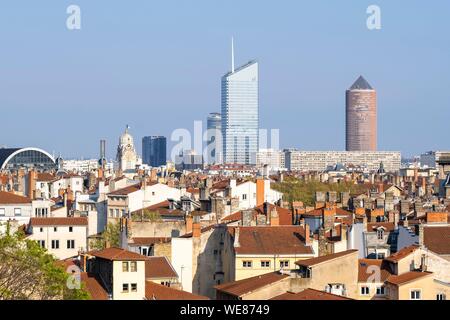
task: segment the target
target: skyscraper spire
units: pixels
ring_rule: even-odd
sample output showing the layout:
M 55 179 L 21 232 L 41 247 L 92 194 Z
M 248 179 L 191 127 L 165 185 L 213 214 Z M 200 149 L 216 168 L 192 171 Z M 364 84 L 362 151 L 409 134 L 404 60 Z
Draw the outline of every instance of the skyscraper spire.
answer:
M 232 68 L 231 72 L 234 73 L 235 68 L 234 59 L 234 39 L 232 36 L 231 43 L 231 58 Z

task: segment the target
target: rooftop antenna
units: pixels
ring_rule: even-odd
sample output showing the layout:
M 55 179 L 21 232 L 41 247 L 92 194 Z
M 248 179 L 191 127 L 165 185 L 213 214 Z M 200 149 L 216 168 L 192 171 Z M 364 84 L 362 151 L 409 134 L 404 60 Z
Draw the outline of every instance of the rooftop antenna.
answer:
M 231 43 L 231 52 L 232 68 L 232 72 L 233 74 L 235 70 L 234 55 L 234 39 L 232 36 Z

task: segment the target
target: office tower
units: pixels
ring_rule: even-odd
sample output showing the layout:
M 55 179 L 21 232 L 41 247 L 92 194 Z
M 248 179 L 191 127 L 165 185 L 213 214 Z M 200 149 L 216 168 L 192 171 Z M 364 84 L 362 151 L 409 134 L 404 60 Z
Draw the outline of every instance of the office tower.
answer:
M 107 162 L 106 157 L 106 140 L 100 140 L 100 155 L 98 163 L 100 168 L 105 170 Z
M 166 164 L 166 144 L 167 144 L 165 136 L 147 136 L 142 139 L 142 145 L 143 163 L 149 165 L 153 167 L 158 167 Z
M 210 113 L 207 119 L 207 142 L 208 158 L 207 160 L 208 164 L 222 163 L 222 139 L 221 124 L 222 118 L 220 113 Z
M 258 118 L 258 63 L 255 61 L 251 61 L 235 70 L 234 65 L 234 53 L 232 44 L 232 71 L 222 76 L 221 92 L 222 90 L 222 127 L 223 149 L 223 160 L 225 163 L 252 164 L 255 160 L 255 155 L 258 150 L 258 133 L 259 129 Z
M 346 92 L 346 151 L 377 151 L 377 101 L 376 92 L 364 78 L 361 75 L 352 86 Z

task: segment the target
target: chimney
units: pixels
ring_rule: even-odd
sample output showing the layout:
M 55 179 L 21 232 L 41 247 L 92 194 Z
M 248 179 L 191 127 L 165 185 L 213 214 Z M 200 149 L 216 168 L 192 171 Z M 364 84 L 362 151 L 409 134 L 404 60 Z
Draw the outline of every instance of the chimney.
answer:
M 34 170 L 31 170 L 28 174 L 28 185 L 27 196 L 32 200 L 36 199 L 35 198 L 35 190 L 36 186 L 37 174 Z
M 256 206 L 259 206 L 263 204 L 264 203 L 265 205 L 265 184 L 264 179 L 258 178 L 256 181 Z
M 193 219 L 192 215 L 186 215 L 185 220 L 186 218 L 186 233 L 194 232 L 193 231 Z
M 276 207 L 274 206 L 271 211 L 270 218 L 270 225 L 273 226 L 278 226 L 280 225 L 279 220 L 279 216 Z
M 309 246 L 310 244 L 311 246 L 310 231 L 310 227 L 306 222 L 303 227 L 304 227 L 304 233 L 305 245 Z
M 238 227 L 236 228 L 235 229 L 234 243 L 234 247 L 240 247 L 239 238 L 240 232 L 240 228 Z
M 201 224 L 198 222 L 196 222 L 192 224 L 192 234 L 193 238 L 200 238 L 201 234 Z
M 422 247 L 424 246 L 424 226 L 421 222 L 418 227 L 419 231 L 418 229 L 419 242 L 419 246 Z

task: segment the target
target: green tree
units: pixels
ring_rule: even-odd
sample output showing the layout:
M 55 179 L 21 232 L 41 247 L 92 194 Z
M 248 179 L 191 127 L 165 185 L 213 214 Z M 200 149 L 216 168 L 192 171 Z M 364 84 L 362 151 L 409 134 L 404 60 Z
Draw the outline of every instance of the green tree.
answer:
M 92 241 L 90 245 L 90 248 L 96 250 L 101 250 L 107 247 L 119 247 L 120 245 L 120 240 L 121 234 L 120 227 L 120 223 L 111 223 L 110 221 L 106 227 L 100 238 L 98 238 Z
M 65 299 L 69 300 L 90 299 L 89 294 L 85 291 L 83 286 L 78 289 L 69 287 L 67 284 L 70 276 L 51 254 L 50 254 L 35 241 L 26 239 L 22 232 L 10 233 L 8 228 L 5 234 L 0 237 L 0 300 L 22 300 L 35 299 L 46 300 Z

